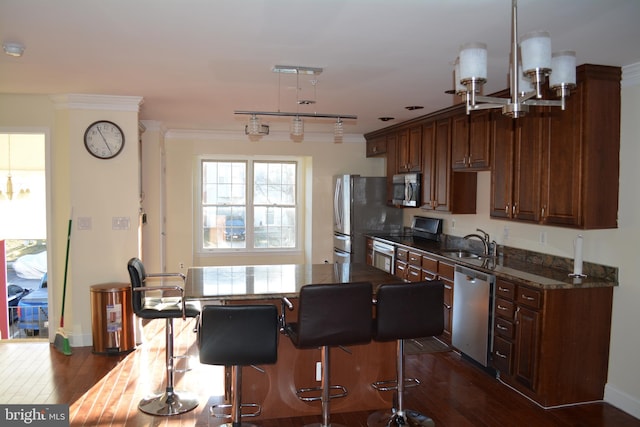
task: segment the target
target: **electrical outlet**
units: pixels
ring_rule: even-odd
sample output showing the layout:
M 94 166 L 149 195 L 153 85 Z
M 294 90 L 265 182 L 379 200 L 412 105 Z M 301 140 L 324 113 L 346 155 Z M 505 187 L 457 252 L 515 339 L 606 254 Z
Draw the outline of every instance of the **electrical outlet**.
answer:
M 503 242 L 508 240 L 509 236 L 509 230 L 508 226 L 505 225 L 503 229 Z
M 317 361 L 315 367 L 315 375 L 316 381 L 321 381 L 322 377 L 322 365 L 320 361 Z
M 451 221 L 451 229 L 454 230 L 456 225 L 456 221 L 457 220 L 453 219 Z
M 539 234 L 539 243 L 542 245 L 546 245 L 547 241 L 547 235 L 546 231 L 541 231 Z
M 184 263 L 182 262 L 179 263 L 179 268 L 182 269 L 184 269 Z

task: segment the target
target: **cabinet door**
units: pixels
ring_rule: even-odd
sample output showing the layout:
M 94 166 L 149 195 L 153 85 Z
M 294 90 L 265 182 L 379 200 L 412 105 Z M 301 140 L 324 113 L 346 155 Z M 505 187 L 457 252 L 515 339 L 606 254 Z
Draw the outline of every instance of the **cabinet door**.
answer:
M 580 109 L 583 94 L 580 84 L 566 101 L 566 111 L 555 108 L 550 111 L 550 137 L 545 142 L 544 151 L 544 172 L 545 178 L 544 193 L 542 201 L 542 219 L 544 223 L 569 226 L 580 226 L 580 210 L 582 189 L 581 168 L 581 160 L 583 155 L 581 141 L 581 119 Z
M 538 222 L 540 218 L 540 203 L 541 167 L 542 158 L 541 147 L 544 139 L 549 133 L 544 127 L 548 127 L 548 118 L 544 110 L 532 108 L 528 115 L 515 121 L 516 131 L 514 161 L 512 217 L 520 220 Z
M 397 172 L 397 154 L 396 152 L 397 138 L 395 133 L 386 136 L 387 152 L 387 160 L 386 164 L 387 172 L 387 205 L 393 205 L 392 201 L 393 191 L 393 177 Z
M 422 172 L 422 126 L 415 126 L 409 130 L 408 148 L 408 156 L 409 172 Z
M 468 168 L 469 127 L 469 117 L 463 112 L 462 114 L 458 114 L 452 118 L 452 138 L 451 142 L 452 148 L 452 161 L 451 166 L 453 170 L 459 170 Z
M 491 114 L 490 110 L 483 110 L 481 111 L 472 113 L 469 120 L 468 157 L 468 165 L 470 169 L 477 170 L 487 170 L 490 166 L 490 153 L 491 143 L 490 139 L 491 131 Z
M 434 177 L 436 170 L 435 154 L 436 122 L 432 121 L 422 126 L 422 142 L 423 164 L 422 182 L 423 196 L 423 207 L 429 208 L 433 208 L 435 199 L 434 184 L 435 182 Z
M 451 182 L 450 178 L 451 172 L 451 150 L 450 135 L 451 119 L 443 119 L 436 122 L 435 150 L 434 151 L 434 172 L 432 176 L 434 193 L 432 208 L 436 210 L 445 211 L 450 211 L 450 188 Z
M 443 333 L 441 336 L 442 340 L 449 344 L 451 343 L 452 329 L 453 300 L 454 285 L 453 280 L 449 279 L 445 277 L 438 277 L 443 282 L 444 286 L 444 326 Z
M 366 264 L 372 266 L 373 266 L 374 262 L 373 261 L 373 239 L 367 237 L 366 240 Z
M 398 132 L 397 138 L 397 146 L 396 150 L 397 156 L 397 162 L 396 173 L 404 173 L 409 172 L 409 156 L 409 134 L 407 129 Z
M 516 342 L 515 347 L 514 374 L 517 381 L 532 390 L 536 390 L 537 356 L 539 348 L 540 322 L 540 316 L 539 312 L 522 307 L 518 307 L 516 314 Z
M 382 155 L 386 154 L 387 150 L 387 142 L 385 136 L 381 136 L 376 138 L 366 141 L 366 157 L 373 157 Z
M 403 130 L 398 133 L 397 148 L 397 153 L 398 157 L 397 162 L 397 169 L 398 173 L 417 172 L 421 172 L 422 159 L 421 156 L 421 149 L 422 143 L 421 136 L 422 130 L 420 125 L 412 128 Z
M 495 111 L 491 113 L 492 118 L 491 122 L 492 126 L 492 164 L 493 166 L 491 176 L 491 203 L 490 216 L 496 218 L 511 218 L 511 212 L 513 188 L 513 164 L 514 154 L 513 131 L 513 119 L 502 114 L 502 111 Z

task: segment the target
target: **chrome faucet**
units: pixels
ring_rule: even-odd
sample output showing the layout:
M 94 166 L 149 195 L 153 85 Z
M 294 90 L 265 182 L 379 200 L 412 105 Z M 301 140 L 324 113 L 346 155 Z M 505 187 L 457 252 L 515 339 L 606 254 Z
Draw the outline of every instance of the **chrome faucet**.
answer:
M 491 243 L 489 234 L 482 230 L 478 228 L 479 229 L 475 229 L 483 235 L 475 234 L 469 234 L 463 237 L 465 239 L 476 238 L 480 240 L 483 244 L 484 249 L 483 251 L 483 255 L 487 256 L 491 255 L 492 249 L 493 244 Z

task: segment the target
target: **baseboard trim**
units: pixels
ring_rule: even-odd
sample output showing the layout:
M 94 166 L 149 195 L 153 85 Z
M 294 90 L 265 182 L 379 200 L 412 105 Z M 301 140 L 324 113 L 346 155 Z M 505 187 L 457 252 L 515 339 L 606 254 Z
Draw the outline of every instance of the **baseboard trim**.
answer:
M 631 415 L 639 419 L 640 419 L 640 400 L 608 384 L 605 386 L 604 401 Z

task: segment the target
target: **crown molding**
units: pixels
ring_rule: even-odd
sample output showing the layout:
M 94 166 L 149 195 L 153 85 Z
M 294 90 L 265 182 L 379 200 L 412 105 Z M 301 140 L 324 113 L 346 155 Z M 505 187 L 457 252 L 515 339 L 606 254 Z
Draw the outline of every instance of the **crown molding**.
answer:
M 632 64 L 622 67 L 622 77 L 621 86 L 624 87 L 635 86 L 640 85 L 640 62 Z
M 143 103 L 143 97 L 137 96 L 90 95 L 88 94 L 61 94 L 59 95 L 50 95 L 50 98 L 54 104 L 55 109 L 95 110 L 121 111 L 134 112 L 139 112 L 140 105 Z

